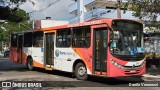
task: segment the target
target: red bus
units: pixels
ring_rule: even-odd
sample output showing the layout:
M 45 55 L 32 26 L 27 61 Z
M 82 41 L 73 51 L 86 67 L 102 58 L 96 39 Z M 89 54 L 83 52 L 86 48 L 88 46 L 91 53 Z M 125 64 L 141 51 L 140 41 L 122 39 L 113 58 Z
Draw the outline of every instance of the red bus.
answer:
M 75 24 L 70 24 L 48 27 L 42 27 L 41 25 L 35 24 L 39 26 L 33 30 L 13 33 L 11 36 L 10 53 L 10 60 L 16 63 L 27 65 L 28 69 L 31 70 L 36 67 L 44 68 L 48 70 L 58 70 L 67 72 L 71 72 L 79 79 L 83 80 L 87 79 L 87 75 L 96 75 L 110 77 L 140 76 L 145 73 L 145 59 L 143 44 L 143 25 L 139 22 L 131 20 L 123 19 L 100 19 L 98 20 L 89 21 Z

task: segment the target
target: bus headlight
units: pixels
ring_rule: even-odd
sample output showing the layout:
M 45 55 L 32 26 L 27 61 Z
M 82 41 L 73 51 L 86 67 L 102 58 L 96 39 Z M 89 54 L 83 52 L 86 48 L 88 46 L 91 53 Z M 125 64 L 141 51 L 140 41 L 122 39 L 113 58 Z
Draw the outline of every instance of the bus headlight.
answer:
M 119 64 L 115 61 L 112 59 L 111 58 L 111 63 L 115 66 L 119 68 L 123 69 L 123 66 Z
M 145 66 L 146 62 L 145 60 L 144 60 L 141 65 L 141 69 L 142 68 Z

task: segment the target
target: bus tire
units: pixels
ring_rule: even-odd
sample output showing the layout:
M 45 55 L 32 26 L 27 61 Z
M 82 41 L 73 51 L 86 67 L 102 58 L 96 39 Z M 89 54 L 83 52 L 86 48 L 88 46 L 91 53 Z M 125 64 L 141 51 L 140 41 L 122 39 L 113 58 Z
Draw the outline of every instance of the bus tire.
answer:
M 32 58 L 28 58 L 27 61 L 27 66 L 28 70 L 32 71 L 34 67 L 33 64 L 33 59 Z
M 82 63 L 78 63 L 75 67 L 75 75 L 78 80 L 86 80 L 88 78 L 86 66 Z

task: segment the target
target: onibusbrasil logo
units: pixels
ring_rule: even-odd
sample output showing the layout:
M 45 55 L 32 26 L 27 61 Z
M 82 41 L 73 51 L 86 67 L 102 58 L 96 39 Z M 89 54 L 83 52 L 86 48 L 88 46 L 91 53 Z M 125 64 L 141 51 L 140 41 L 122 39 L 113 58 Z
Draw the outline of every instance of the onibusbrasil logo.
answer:
M 58 49 L 55 51 L 56 58 L 57 57 L 58 57 L 60 53 Z

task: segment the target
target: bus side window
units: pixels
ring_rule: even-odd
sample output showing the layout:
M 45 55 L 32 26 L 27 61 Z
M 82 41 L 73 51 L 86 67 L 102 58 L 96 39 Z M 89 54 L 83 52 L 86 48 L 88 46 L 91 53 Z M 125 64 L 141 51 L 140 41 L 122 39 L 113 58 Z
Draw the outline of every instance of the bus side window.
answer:
M 90 45 L 90 40 L 91 36 L 90 38 L 91 34 L 90 27 L 82 27 L 78 28 L 74 28 L 73 31 L 72 45 L 74 47 L 81 48 L 85 47 L 89 47 Z
M 11 46 L 13 47 L 17 47 L 17 34 L 12 34 L 11 37 Z
M 33 43 L 33 47 L 43 47 L 43 32 L 34 32 Z
M 24 34 L 24 45 L 23 43 L 24 47 L 32 47 L 32 44 L 33 32 L 28 32 Z
M 62 29 L 64 30 L 59 30 L 57 31 L 56 40 L 56 47 L 70 47 L 71 45 L 71 30 L 69 29 Z

